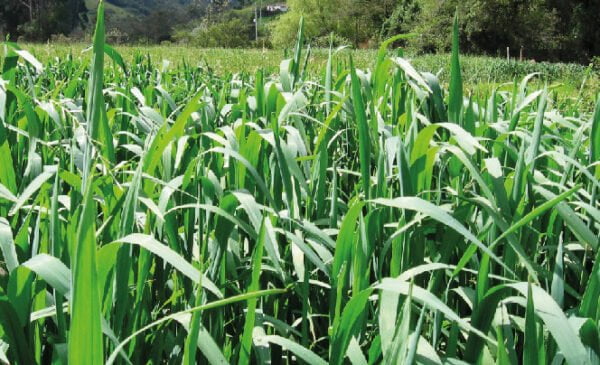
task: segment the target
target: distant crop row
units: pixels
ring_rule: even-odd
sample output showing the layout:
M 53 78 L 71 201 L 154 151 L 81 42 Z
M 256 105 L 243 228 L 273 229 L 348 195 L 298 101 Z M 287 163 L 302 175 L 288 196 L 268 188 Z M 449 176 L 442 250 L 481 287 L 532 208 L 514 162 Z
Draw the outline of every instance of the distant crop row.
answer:
M 130 63 L 104 41 L 104 13 L 100 3 L 90 63 L 70 56 L 43 64 L 15 44 L 6 43 L 0 85 L 0 362 L 19 364 L 305 363 L 310 364 L 489 364 L 594 364 L 600 362 L 600 267 L 597 259 L 600 236 L 600 100 L 592 112 L 579 99 L 558 103 L 556 92 L 530 87 L 535 74 L 483 96 L 464 92 L 456 21 L 447 90 L 435 74 L 417 71 L 409 61 L 386 51 L 394 39 L 382 45 L 369 70 L 356 68 L 351 56 L 331 50 L 321 73 L 309 73 L 301 23 L 296 47 L 274 77 L 262 71 L 222 75 L 185 63 L 167 69 L 138 54 Z
M 595 96 L 594 92 L 600 88 L 600 75 L 597 68 L 575 64 L 523 61 L 481 56 L 462 56 L 461 64 L 465 89 L 478 94 L 490 93 L 492 88 L 499 86 L 503 83 L 519 80 L 532 73 L 538 73 L 535 79 L 538 86 L 548 82 L 550 92 L 556 92 L 556 99 L 563 103 L 566 98 L 581 98 L 588 110 Z M 276 50 L 232 49 L 206 49 L 172 45 L 168 46 L 120 46 L 116 48 L 126 63 L 148 62 L 143 59 L 150 58 L 151 62 L 161 62 L 168 59 L 168 66 L 158 64 L 157 67 L 179 68 L 186 64 L 192 66 L 202 65 L 221 77 L 231 74 L 244 73 L 254 73 L 260 69 L 267 75 L 278 74 L 281 58 L 287 58 L 286 51 Z M 26 47 L 36 58 L 50 66 L 55 62 L 59 63 L 70 57 L 80 61 L 82 56 L 87 57 L 85 51 L 89 46 L 85 44 L 51 44 L 31 44 Z M 418 69 L 436 74 L 444 85 L 449 81 L 448 54 L 407 55 L 403 55 Z M 341 49 L 336 52 L 336 60 L 347 63 L 348 54 L 352 54 L 357 68 L 365 69 L 374 67 L 378 51 Z M 306 72 L 310 78 L 322 76 L 329 57 L 329 49 L 313 48 L 309 51 L 309 59 Z M 388 56 L 397 55 L 398 51 L 388 50 Z M 583 94 L 579 95 L 582 88 Z

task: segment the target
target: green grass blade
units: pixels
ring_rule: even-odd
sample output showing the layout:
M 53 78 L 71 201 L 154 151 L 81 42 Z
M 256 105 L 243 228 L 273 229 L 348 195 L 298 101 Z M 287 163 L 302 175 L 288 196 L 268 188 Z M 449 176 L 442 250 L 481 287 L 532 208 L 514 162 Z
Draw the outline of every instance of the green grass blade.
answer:
M 314 365 L 324 365 L 328 363 L 310 350 L 288 339 L 275 335 L 270 335 L 257 339 L 260 341 L 264 341 L 270 343 L 276 344 L 292 352 L 299 358 L 305 361 L 309 364 Z
M 541 141 L 543 125 L 545 114 L 547 102 L 547 96 L 545 91 L 541 96 L 537 114 L 534 126 L 534 130 L 532 136 L 532 140 L 526 155 L 526 164 L 531 166 L 531 171 L 534 171 L 535 168 L 536 158 L 538 155 Z
M 90 67 L 90 75 L 88 83 L 87 97 L 86 102 L 87 106 L 86 110 L 87 134 L 88 140 L 85 146 L 83 161 L 82 186 L 87 186 L 87 181 L 92 171 L 93 163 L 92 156 L 93 150 L 92 141 L 97 140 L 100 132 L 108 132 L 103 120 L 105 111 L 104 108 L 103 83 L 104 77 L 104 55 L 105 35 L 104 12 L 104 1 L 100 0 L 97 11 L 97 19 L 93 42 L 93 58 Z M 110 141 L 104 140 L 104 143 L 112 143 L 112 138 Z
M 248 302 L 241 345 L 239 364 L 249 364 L 251 359 L 250 357 L 251 353 L 253 335 L 253 331 L 255 323 L 256 308 L 257 302 L 257 298 L 250 298 Z M 251 281 L 248 290 L 249 292 L 258 291 L 260 284 L 260 277 L 263 253 L 263 248 L 267 239 L 266 217 L 265 219 L 264 217 L 260 230 L 259 238 L 255 247 L 252 258 L 251 275 Z
M 109 56 L 118 66 L 120 66 L 124 73 L 127 73 L 127 67 L 124 60 L 122 56 L 116 49 L 111 46 L 107 44 L 104 45 L 104 50 L 105 54 Z
M 0 216 L 0 248 L 2 253 L 2 257 L 5 263 L 9 273 L 19 266 L 18 258 L 11 228 L 9 222 L 4 218 Z
M 450 83 L 448 107 L 448 118 L 449 122 L 458 124 L 461 123 L 461 112 L 463 104 L 463 86 L 460 63 L 459 36 L 458 11 L 454 17 L 452 41 L 452 49 L 450 78 Z
M 201 282 L 203 287 L 221 299 L 223 295 L 216 285 L 203 274 L 176 252 L 167 246 L 161 243 L 151 236 L 142 234 L 132 234 L 114 241 L 117 243 L 124 243 L 133 245 L 137 245 L 151 252 L 165 261 L 170 264 L 180 272 L 189 278 L 194 282 Z
M 256 292 L 247 293 L 214 301 L 209 303 L 172 314 L 161 318 L 139 329 L 123 340 L 121 342 L 110 355 L 106 363 L 108 365 L 112 365 L 123 348 L 134 338 L 150 329 L 175 319 L 186 313 L 193 313 L 197 311 L 205 311 L 225 306 L 255 298 L 273 295 L 284 294 L 288 291 L 285 289 L 270 289 Z
M 577 186 L 565 192 L 564 192 L 557 196 L 554 196 L 550 199 L 538 207 L 533 210 L 511 226 L 507 229 L 503 231 L 501 235 L 492 243 L 492 246 L 496 246 L 494 245 L 511 234 L 516 232 L 519 229 L 525 226 L 543 214 L 548 210 L 553 208 L 571 196 L 581 188 Z
M 33 355 L 30 346 L 27 342 L 27 338 L 23 334 L 23 330 L 18 320 L 18 317 L 8 298 L 0 288 L 0 321 L 3 337 L 7 340 L 9 345 L 8 354 L 9 360 L 13 360 L 15 363 L 24 364 L 35 364 L 36 362 L 32 355 Z
M 592 121 L 592 125 L 590 137 L 590 163 L 598 163 L 600 160 L 600 97 L 599 95 Z M 600 180 L 600 164 L 596 164 L 594 176 Z
M 96 269 L 96 241 L 95 232 L 96 204 L 93 197 L 91 176 L 84 193 L 83 208 L 78 224 L 75 247 L 71 261 L 73 290 L 68 349 L 68 355 L 69 363 L 94 364 L 100 365 L 104 362 L 103 342 L 101 326 L 101 310 Z
M 467 321 L 463 319 L 439 299 L 430 292 L 418 286 L 402 280 L 389 278 L 385 278 L 379 283 L 374 286 L 377 289 L 396 293 L 407 296 L 410 294 L 412 299 L 434 310 L 440 311 L 445 315 L 447 319 L 457 322 L 462 328 L 471 331 L 481 338 L 492 342 L 495 342 L 485 334 L 485 333 L 474 327 Z
M 10 144 L 8 139 L 7 130 L 5 126 L 5 120 L 6 100 L 7 96 L 3 86 L 0 82 L 0 162 L 3 166 L 0 170 L 0 184 L 4 185 L 7 190 L 13 194 L 17 194 L 16 176 L 14 168 L 14 163 L 11 152 Z
M 340 272 L 343 265 L 345 264 L 349 264 L 352 252 L 352 246 L 356 229 L 358 218 L 364 205 L 362 202 L 355 202 L 350 208 L 343 221 L 336 241 L 334 258 L 332 266 L 332 273 L 337 276 Z M 346 281 L 334 283 L 338 286 L 344 286 Z
M 361 83 L 357 75 L 352 58 L 350 58 L 352 99 L 359 137 L 359 148 L 360 166 L 361 178 L 365 199 L 369 200 L 370 194 L 370 190 L 371 148 L 371 141 L 369 125 L 367 119 L 364 102 L 362 94 L 362 88 Z
M 600 306 L 600 302 L 598 299 L 600 296 L 600 251 L 598 251 L 595 258 L 590 277 L 589 277 L 583 296 L 579 309 L 579 314 L 584 317 L 593 318 L 597 321 L 600 317 L 600 312 L 598 309 Z
M 366 309 L 367 302 L 372 292 L 371 288 L 364 290 L 353 297 L 344 308 L 338 326 L 334 328 L 334 332 L 332 340 L 330 362 L 332 364 L 343 364 L 346 352 L 352 337 L 359 335 L 361 327 L 357 326 L 360 321 L 363 314 Z
M 41 188 L 43 184 L 47 182 L 54 175 L 55 171 L 45 171 L 36 177 L 25 189 L 15 202 L 8 215 L 15 215 L 20 208 Z
M 564 220 L 569 228 L 578 239 L 583 243 L 589 245 L 592 249 L 597 250 L 599 245 L 600 237 L 592 232 L 570 207 L 565 202 L 561 202 L 555 206 L 559 214 Z M 538 192 L 545 198 L 551 201 L 557 198 L 555 194 L 540 186 L 537 186 L 533 189 Z
M 299 81 L 301 72 L 300 67 L 302 55 L 302 50 L 304 46 L 304 19 L 305 18 L 301 17 L 299 22 L 298 33 L 295 48 L 294 56 L 291 73 L 293 78 L 292 79 L 292 90 Z
M 96 203 L 93 198 L 92 176 L 93 172 L 92 141 L 97 137 L 104 113 L 103 89 L 104 35 L 104 4 L 102 0 L 98 4 L 97 21 L 93 49 L 93 60 L 90 71 L 86 114 L 88 138 L 83 157 L 82 190 L 83 194 L 83 206 L 78 224 L 74 249 L 71 253 L 72 285 L 73 285 L 72 308 L 68 345 L 68 359 L 71 364 L 102 364 L 104 360 L 103 343 L 101 324 L 101 308 L 97 281 L 95 224 L 96 218 Z
M 203 326 L 200 326 L 199 332 L 197 338 L 197 346 L 201 351 L 207 359 L 209 364 L 214 365 L 225 365 L 229 363 L 221 351 L 219 347 L 210 334 Z M 191 316 L 186 313 L 181 315 L 174 317 L 174 321 L 175 320 L 183 325 L 186 329 L 190 329 L 190 324 Z
M 542 320 L 550 332 L 557 343 L 568 363 L 575 364 L 589 364 L 587 352 L 578 335 L 569 324 L 566 316 L 562 310 L 549 294 L 539 287 L 531 285 L 532 295 L 536 313 Z M 519 283 L 515 284 L 509 284 L 509 286 L 519 291 L 522 295 L 527 296 L 529 288 L 527 283 Z
M 462 235 L 468 240 L 488 255 L 501 266 L 510 272 L 513 271 L 505 265 L 494 253 L 459 222 L 446 212 L 431 203 L 416 197 L 400 197 L 402 198 L 390 199 L 376 199 L 371 202 L 376 204 L 401 209 L 413 210 L 427 215 L 441 223 L 446 225 Z
M 564 270 L 563 245 L 562 240 L 559 243 L 557 248 L 555 262 L 553 271 L 553 275 L 551 287 L 551 295 L 561 308 L 563 307 L 564 303 Z
M 45 254 L 40 254 L 33 257 L 22 264 L 23 267 L 25 267 L 34 272 L 62 295 L 68 298 L 70 297 L 71 287 L 71 271 L 58 259 L 56 257 Z
M 535 313 L 533 297 L 531 283 L 530 283 L 528 287 L 525 326 L 524 340 L 523 361 L 524 364 L 539 364 L 538 358 L 537 337 L 537 329 L 535 317 Z
M 196 350 L 199 343 L 201 323 L 201 312 L 199 311 L 192 314 L 191 319 L 189 322 L 188 331 L 188 335 L 185 342 L 184 347 L 184 354 L 182 363 L 186 365 L 194 365 L 196 362 Z M 201 305 L 202 297 L 202 292 L 201 285 L 198 285 L 196 297 L 196 306 Z M 206 339 L 202 339 L 203 342 Z

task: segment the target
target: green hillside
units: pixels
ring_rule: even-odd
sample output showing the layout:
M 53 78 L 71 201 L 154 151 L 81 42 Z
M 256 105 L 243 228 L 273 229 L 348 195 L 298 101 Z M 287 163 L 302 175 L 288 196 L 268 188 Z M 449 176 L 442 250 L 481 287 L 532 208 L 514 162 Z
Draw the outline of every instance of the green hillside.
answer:
M 191 4 L 195 0 L 119 0 L 107 0 L 105 6 L 107 11 L 125 12 L 131 15 L 139 15 L 141 14 L 146 15 L 154 10 L 161 8 L 177 7 L 184 6 Z M 98 1 L 96 0 L 86 0 L 86 6 L 91 11 L 96 9 Z M 198 3 L 207 3 L 207 0 L 195 1 Z
M 134 17 L 142 17 L 160 9 L 166 9 L 179 10 L 184 7 L 191 4 L 194 0 L 112 0 L 107 0 L 105 5 L 107 20 L 112 23 L 116 23 L 114 17 L 120 18 L 129 16 Z M 97 0 L 85 0 L 86 6 L 90 14 L 95 14 L 98 2 Z M 208 0 L 201 0 L 199 1 L 195 1 L 201 3 L 208 2 Z
M 179 10 L 184 9 L 191 5 L 195 5 L 202 8 L 208 6 L 211 0 L 106 0 L 105 7 L 108 20 L 110 14 L 117 15 L 146 16 L 157 10 Z M 232 0 L 230 1 L 221 1 L 221 3 L 225 3 L 230 7 L 239 8 L 253 2 L 248 0 Z M 98 0 L 85 0 L 86 5 L 90 13 L 95 13 L 97 6 Z
M 240 12 L 246 14 L 254 13 L 251 5 L 255 1 L 245 0 L 106 0 L 105 5 L 107 30 L 113 43 L 156 43 L 166 41 L 172 41 L 176 29 L 183 29 L 187 32 L 191 30 L 187 25 L 191 27 L 196 23 L 200 23 L 207 19 L 210 23 L 220 22 L 220 19 L 229 17 L 233 13 Z M 95 21 L 95 14 L 97 7 L 98 0 L 85 0 L 90 25 Z M 248 15 L 244 22 L 251 26 L 252 16 Z M 262 0 L 263 5 L 274 1 Z M 247 36 L 244 41 L 247 43 Z

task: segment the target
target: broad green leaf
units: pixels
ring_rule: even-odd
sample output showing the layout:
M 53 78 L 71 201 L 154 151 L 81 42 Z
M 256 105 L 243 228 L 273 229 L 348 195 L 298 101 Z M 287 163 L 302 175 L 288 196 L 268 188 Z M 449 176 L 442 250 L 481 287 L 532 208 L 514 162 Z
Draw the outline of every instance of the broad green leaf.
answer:
M 75 248 L 72 254 L 71 262 L 72 274 L 72 311 L 70 324 L 68 357 L 70 363 L 102 364 L 104 360 L 103 343 L 101 327 L 101 311 L 96 263 L 96 249 L 95 224 L 96 204 L 92 197 L 91 179 L 89 180 L 84 193 L 83 207 L 78 224 Z
M 330 361 L 333 364 L 343 364 L 345 355 L 348 347 L 353 336 L 357 336 L 361 331 L 361 327 L 359 327 L 361 320 L 362 314 L 366 309 L 369 297 L 373 290 L 370 288 L 364 290 L 352 298 L 345 306 L 338 325 L 334 330 L 332 341 L 332 351 Z
M 47 254 L 38 254 L 20 265 L 29 269 L 35 273 L 65 297 L 69 298 L 71 289 L 71 272 L 61 261 L 54 257 Z
M 54 169 L 49 169 L 43 172 L 35 178 L 19 196 L 8 215 L 15 215 L 20 208 L 41 188 L 43 184 L 49 180 L 55 173 Z
M 282 294 L 286 293 L 286 289 L 270 289 L 256 292 L 248 293 L 243 294 L 218 300 L 199 306 L 188 309 L 183 311 L 177 312 L 161 318 L 139 329 L 123 340 L 121 342 L 110 355 L 106 363 L 108 365 L 112 365 L 123 348 L 132 340 L 139 335 L 155 327 L 180 317 L 181 315 L 218 308 L 242 301 L 247 301 L 248 299 L 261 297 L 265 296 Z
M 201 326 L 199 331 L 197 345 L 198 348 L 207 359 L 210 365 L 225 365 L 229 363 L 224 356 L 220 349 L 218 345 L 211 336 L 209 332 L 205 328 Z M 180 323 L 188 330 L 191 318 L 191 314 L 186 313 L 175 316 L 173 319 Z
M 418 286 L 402 280 L 389 278 L 385 278 L 373 287 L 376 289 L 393 292 L 403 295 L 409 295 L 409 291 L 411 294 L 411 298 L 430 308 L 430 309 L 440 311 L 445 315 L 447 319 L 457 322 L 463 329 L 471 331 L 481 337 L 493 343 L 494 341 L 481 331 L 474 327 L 468 322 L 459 316 L 438 298 L 430 292 Z
M 578 335 L 569 324 L 566 316 L 562 310 L 547 292 L 536 286 L 531 285 L 531 292 L 536 314 L 543 321 L 564 355 L 568 362 L 574 364 L 589 364 L 589 360 L 587 352 Z M 518 283 L 507 285 L 520 292 L 523 296 L 527 296 L 529 288 L 527 283 Z
M 468 230 L 449 214 L 440 208 L 427 201 L 424 200 L 417 197 L 401 197 L 394 199 L 377 199 L 373 200 L 373 203 L 400 209 L 404 209 L 416 211 L 426 215 L 451 228 L 462 235 L 469 241 L 475 245 L 488 255 L 501 266 L 510 272 L 512 272 L 494 253 Z
M 12 232 L 11 228 L 8 221 L 4 218 L 0 216 L 0 248 L 2 252 L 2 257 L 6 264 L 6 266 L 10 274 L 19 264 Z
M 151 252 L 171 265 L 180 272 L 194 282 L 201 282 L 203 287 L 215 295 L 219 298 L 224 298 L 218 287 L 203 274 L 194 267 L 176 252 L 167 246 L 161 243 L 151 236 L 142 234 L 132 234 L 114 241 L 120 243 L 124 243 L 133 245 L 137 245 Z
M 303 360 L 312 365 L 324 365 L 328 363 L 310 350 L 286 338 L 276 335 L 269 335 L 258 338 L 258 340 L 270 343 L 276 344 L 292 352 L 298 357 Z

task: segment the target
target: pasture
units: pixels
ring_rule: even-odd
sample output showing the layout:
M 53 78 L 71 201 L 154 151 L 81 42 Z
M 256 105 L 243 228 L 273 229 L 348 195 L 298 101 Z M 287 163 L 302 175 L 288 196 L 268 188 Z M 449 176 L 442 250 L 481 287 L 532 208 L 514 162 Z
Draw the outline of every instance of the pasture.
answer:
M 0 250 L 0 361 L 21 364 L 305 363 L 310 364 L 492 364 L 593 364 L 599 362 L 600 270 L 597 258 L 600 233 L 600 106 L 597 74 L 584 66 L 522 63 L 459 55 L 456 23 L 452 54 L 407 58 L 383 45 L 379 51 L 307 50 L 300 25 L 297 44 L 284 59 L 281 51 L 196 50 L 173 47 L 115 48 L 106 45 L 101 4 L 92 48 L 82 54 L 80 46 L 23 46 L 6 43 L 0 83 Z

